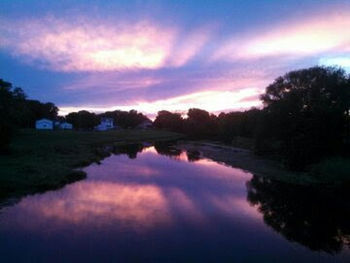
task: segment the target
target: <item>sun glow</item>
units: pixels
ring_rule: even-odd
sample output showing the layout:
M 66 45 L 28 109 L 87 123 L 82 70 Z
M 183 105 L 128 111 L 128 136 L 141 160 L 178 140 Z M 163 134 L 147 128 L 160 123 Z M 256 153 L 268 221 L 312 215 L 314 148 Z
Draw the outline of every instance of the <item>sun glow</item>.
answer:
M 128 106 L 123 106 L 97 107 L 93 106 L 67 107 L 60 107 L 60 114 L 64 115 L 74 111 L 84 110 L 83 109 L 94 112 L 100 112 L 118 110 L 127 110 L 135 109 L 138 111 L 148 114 L 156 114 L 161 109 L 176 112 L 183 112 L 190 108 L 203 108 L 211 112 L 217 112 L 227 110 L 240 110 L 258 106 L 260 105 L 259 95 L 260 93 L 259 89 L 255 88 L 249 88 L 236 91 L 206 91 L 194 93 L 162 100 L 157 100 L 149 102 L 136 102 L 132 103 Z

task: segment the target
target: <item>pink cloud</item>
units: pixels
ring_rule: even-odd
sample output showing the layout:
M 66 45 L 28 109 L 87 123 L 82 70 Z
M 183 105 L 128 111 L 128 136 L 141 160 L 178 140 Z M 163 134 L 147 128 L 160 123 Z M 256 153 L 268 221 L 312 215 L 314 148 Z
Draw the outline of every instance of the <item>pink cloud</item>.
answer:
M 22 56 L 26 58 L 28 62 L 33 64 L 37 61 L 42 61 L 44 66 L 52 70 L 69 72 L 88 71 L 106 71 L 144 68 L 147 69 L 155 69 L 163 66 L 172 47 L 176 34 L 175 30 L 171 28 L 165 28 L 148 21 L 141 21 L 137 23 L 130 24 L 122 23 L 107 23 L 103 21 L 96 21 L 84 19 L 80 19 L 79 21 L 71 22 L 54 18 L 44 18 L 46 19 L 14 22 L 15 23 L 6 22 L 0 27 L 0 31 L 9 35 L 1 45 L 1 47 L 10 49 L 12 54 L 16 56 Z
M 95 223 L 97 219 L 101 225 L 109 224 L 111 219 L 119 222 L 125 227 L 138 231 L 145 231 L 160 225 L 168 225 L 172 223 L 172 219 L 167 200 L 162 191 L 162 189 L 155 185 L 125 184 L 93 181 L 88 183 L 84 181 L 74 185 L 70 185 L 63 190 L 70 198 L 66 199 L 59 196 L 56 198 L 41 198 L 41 196 L 33 196 L 21 202 L 19 206 L 23 214 L 30 214 L 34 213 L 39 217 L 35 220 L 31 220 L 26 227 L 37 227 L 46 219 L 45 223 L 51 221 L 47 219 L 55 220 L 58 223 L 66 224 L 64 223 L 76 224 L 80 226 L 88 226 Z
M 150 20 L 143 20 L 136 22 L 125 22 L 81 18 L 69 21 L 52 17 L 46 17 L 38 19 L 11 21 L 1 21 L 0 32 L 3 36 L 0 44 L 0 48 L 9 50 L 11 54 L 31 64 L 55 71 L 72 72 L 79 72 L 83 71 L 92 72 L 121 71 L 139 69 L 157 69 L 167 67 L 178 67 L 184 65 L 199 52 L 209 39 L 210 31 L 209 27 L 194 31 L 185 36 L 181 36 L 178 28 L 162 26 Z
M 230 61 L 240 59 L 256 59 L 273 56 L 298 57 L 320 54 L 324 52 L 340 52 L 349 50 L 350 42 L 350 34 L 346 33 L 346 29 L 350 27 L 350 13 L 339 11 L 335 13 L 324 13 L 320 15 L 300 21 L 291 21 L 286 23 L 281 26 L 277 26 L 258 32 L 251 33 L 247 35 L 233 38 L 221 46 L 213 55 L 213 60 L 226 60 Z
M 167 62 L 168 64 L 173 66 L 178 67 L 185 65 L 189 61 L 200 51 L 209 40 L 211 35 L 211 28 L 205 28 L 192 32 L 186 37 L 186 36 L 182 39 L 180 39 L 177 47 L 173 51 Z
M 125 90 L 140 89 L 145 88 L 162 83 L 165 80 L 161 77 L 153 76 L 151 74 L 144 76 L 145 75 L 140 76 L 136 74 L 131 75 L 124 75 L 117 72 L 105 72 L 101 73 L 92 73 L 79 80 L 75 81 L 68 85 L 63 87 L 64 90 L 87 90 L 94 89 L 102 87 L 107 90 L 117 90 L 121 91 Z

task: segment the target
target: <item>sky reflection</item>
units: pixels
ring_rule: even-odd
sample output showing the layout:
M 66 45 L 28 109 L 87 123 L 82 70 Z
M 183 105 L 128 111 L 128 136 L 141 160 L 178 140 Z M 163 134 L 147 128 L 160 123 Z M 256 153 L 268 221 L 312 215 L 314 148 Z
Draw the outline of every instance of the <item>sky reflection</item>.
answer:
M 157 227 L 164 227 L 177 223 L 176 220 L 195 222 L 208 222 L 206 215 L 207 211 L 236 211 L 231 215 L 235 217 L 243 211 L 251 210 L 250 215 L 254 215 L 256 210 L 245 201 L 245 187 L 244 182 L 250 178 L 251 174 L 220 165 L 210 160 L 202 159 L 188 165 L 186 152 L 182 152 L 171 158 L 158 155 L 154 147 L 148 147 L 139 154 L 136 160 L 130 159 L 125 155 L 112 156 L 104 160 L 101 165 L 91 165 L 84 170 L 88 173 L 88 179 L 65 187 L 61 190 L 28 197 L 24 199 L 17 205 L 9 210 L 5 219 L 9 225 L 19 224 L 34 231 L 46 224 L 55 224 L 55 227 L 70 224 L 78 228 L 84 228 L 98 225 L 100 227 L 112 224 L 117 224 L 119 228 L 141 231 Z M 25 225 L 20 222 L 24 214 L 28 220 Z
M 119 261 L 126 262 L 145 261 L 168 262 L 179 261 L 222 262 L 227 261 L 270 262 L 278 258 L 286 262 L 304 261 L 311 262 L 319 262 L 320 255 L 325 262 L 333 262 L 335 258 L 331 255 L 324 252 L 315 253 L 301 244 L 317 243 L 318 232 L 308 232 L 300 237 L 297 233 L 304 232 L 304 228 L 292 230 L 296 237 L 288 232 L 280 234 L 274 223 L 286 220 L 290 227 L 294 227 L 295 218 L 289 218 L 290 210 L 284 204 L 290 205 L 297 216 L 299 206 L 293 206 L 294 196 L 290 200 L 285 196 L 273 198 L 275 192 L 272 184 L 268 183 L 266 189 L 259 184 L 255 185 L 252 174 L 239 169 L 231 168 L 197 156 L 190 158 L 189 152 L 160 144 L 142 149 L 139 145 L 130 146 L 103 160 L 101 164 L 94 164 L 84 169 L 88 175 L 87 179 L 66 186 L 59 190 L 28 196 L 15 205 L 2 208 L 0 212 L 0 261 L 27 262 L 31 260 L 47 262 L 80 261 L 88 262 Z M 326 248 L 335 231 L 328 231 L 323 240 Z M 336 256 L 342 262 L 346 262 L 348 249 Z M 283 236 L 290 236 L 299 242 L 291 242 Z M 287 214 L 269 213 L 269 211 L 283 211 Z M 304 211 L 298 220 L 303 222 Z M 128 156 L 127 148 L 131 151 Z M 309 237 L 305 242 L 304 236 Z

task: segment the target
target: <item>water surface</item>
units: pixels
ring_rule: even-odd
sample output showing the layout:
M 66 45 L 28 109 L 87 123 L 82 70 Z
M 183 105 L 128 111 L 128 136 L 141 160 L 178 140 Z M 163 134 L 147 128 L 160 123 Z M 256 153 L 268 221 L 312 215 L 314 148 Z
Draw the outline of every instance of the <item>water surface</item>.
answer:
M 223 165 L 207 159 L 199 157 L 197 153 L 187 154 L 179 148 L 159 146 L 155 147 L 126 147 L 118 150 L 116 154 L 103 160 L 100 165 L 94 164 L 84 169 L 87 173 L 87 179 L 68 185 L 61 189 L 27 197 L 11 207 L 5 207 L 0 210 L 0 262 L 176 262 L 350 262 L 350 254 L 348 249 L 349 235 L 349 217 L 345 216 L 343 209 L 327 199 L 303 189 L 294 189 L 253 175 L 248 172 Z

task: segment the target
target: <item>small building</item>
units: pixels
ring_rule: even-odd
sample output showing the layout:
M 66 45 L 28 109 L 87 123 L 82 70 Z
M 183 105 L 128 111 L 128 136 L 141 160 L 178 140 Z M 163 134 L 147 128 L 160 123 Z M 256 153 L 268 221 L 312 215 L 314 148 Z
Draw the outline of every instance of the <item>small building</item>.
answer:
M 114 122 L 113 118 L 111 118 L 103 117 L 103 119 L 102 117 L 99 125 L 95 127 L 95 130 L 102 131 L 110 130 L 115 128 Z
M 58 125 L 59 129 L 66 130 L 71 130 L 73 129 L 73 125 L 70 123 L 66 122 L 62 122 Z
M 138 125 L 137 124 L 137 128 L 142 129 L 147 129 L 152 128 L 153 124 L 150 120 L 145 120 L 142 122 Z
M 48 119 L 39 119 L 41 120 L 37 120 L 35 124 L 35 128 L 39 130 L 53 130 L 54 126 L 54 122 Z

